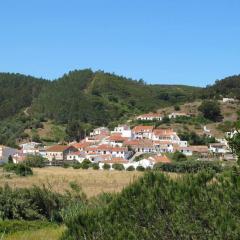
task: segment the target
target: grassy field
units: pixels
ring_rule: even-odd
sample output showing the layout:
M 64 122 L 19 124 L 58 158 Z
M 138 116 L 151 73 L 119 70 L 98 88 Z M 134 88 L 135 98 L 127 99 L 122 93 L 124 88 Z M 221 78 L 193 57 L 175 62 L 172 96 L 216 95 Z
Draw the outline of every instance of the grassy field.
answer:
M 61 236 L 65 228 L 64 226 L 60 226 L 56 227 L 48 227 L 36 230 L 32 230 L 20 231 L 4 236 L 3 237 L 1 240 L 58 240 Z
M 123 171 L 114 171 L 92 170 L 87 170 L 67 168 L 55 167 L 50 167 L 39 169 L 37 168 L 33 169 L 34 175 L 26 177 L 19 177 L 15 175 L 9 175 L 9 173 L 4 173 L 0 168 L 0 186 L 6 185 L 6 183 L 13 187 L 29 187 L 33 185 L 38 185 L 47 184 L 52 187 L 52 189 L 58 192 L 62 192 L 67 189 L 69 189 L 69 182 L 75 182 L 81 186 L 85 194 L 89 197 L 95 196 L 103 192 L 118 192 L 122 190 L 122 188 L 135 180 L 144 173 L 140 172 L 134 171 L 133 172 Z

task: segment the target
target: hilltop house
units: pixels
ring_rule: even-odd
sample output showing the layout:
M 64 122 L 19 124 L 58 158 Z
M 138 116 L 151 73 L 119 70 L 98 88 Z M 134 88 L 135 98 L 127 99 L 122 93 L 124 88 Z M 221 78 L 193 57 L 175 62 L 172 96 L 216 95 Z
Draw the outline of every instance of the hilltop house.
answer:
M 136 119 L 138 120 L 147 121 L 151 121 L 156 120 L 161 121 L 162 119 L 162 117 L 160 113 L 146 113 L 148 114 L 143 114 L 138 116 Z
M 169 119 L 173 118 L 182 117 L 189 117 L 189 115 L 185 113 L 178 112 L 174 112 L 168 115 Z

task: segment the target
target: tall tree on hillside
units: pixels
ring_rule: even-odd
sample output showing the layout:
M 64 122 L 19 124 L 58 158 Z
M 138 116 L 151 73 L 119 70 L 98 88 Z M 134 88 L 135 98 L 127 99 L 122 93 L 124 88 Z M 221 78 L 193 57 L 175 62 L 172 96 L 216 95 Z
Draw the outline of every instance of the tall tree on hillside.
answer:
M 84 128 L 83 128 L 79 122 L 75 121 L 71 122 L 69 122 L 66 128 L 66 132 L 68 136 L 68 140 L 71 141 L 75 140 L 78 141 L 79 141 L 84 138 L 85 132 Z
M 238 165 L 240 165 L 240 122 L 239 120 L 236 124 L 236 133 L 234 133 L 232 137 L 227 138 L 228 142 L 229 145 L 232 150 L 233 153 L 236 154 L 236 155 L 238 159 Z
M 215 101 L 203 101 L 201 105 L 199 106 L 198 110 L 202 113 L 205 118 L 215 122 L 221 121 L 223 118 L 219 104 Z

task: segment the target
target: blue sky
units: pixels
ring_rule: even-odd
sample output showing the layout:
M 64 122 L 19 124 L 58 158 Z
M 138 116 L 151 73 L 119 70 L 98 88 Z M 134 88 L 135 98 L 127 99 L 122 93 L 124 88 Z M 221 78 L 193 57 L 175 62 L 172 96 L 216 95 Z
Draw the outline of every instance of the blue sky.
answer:
M 198 1 L 186 0 L 86 0 L 9 0 L 0 2 L 0 72 L 18 72 L 51 79 L 55 79 L 64 73 L 74 69 L 91 68 L 95 71 L 99 69 L 137 79 L 142 78 L 148 83 L 183 84 L 202 86 L 213 83 L 216 79 L 220 79 L 227 76 L 240 73 L 240 0 L 204 0 Z

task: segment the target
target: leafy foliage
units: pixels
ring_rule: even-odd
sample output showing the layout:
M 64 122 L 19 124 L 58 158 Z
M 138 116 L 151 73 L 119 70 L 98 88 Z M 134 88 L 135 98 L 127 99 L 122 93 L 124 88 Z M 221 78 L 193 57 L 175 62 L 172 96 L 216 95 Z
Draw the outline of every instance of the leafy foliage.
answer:
M 161 239 L 166 240 L 171 239 L 175 240 L 184 239 L 238 239 L 240 232 L 239 204 L 238 200 L 240 189 L 239 173 L 231 173 L 227 176 L 217 175 L 211 172 L 202 172 L 196 175 L 187 175 L 177 180 L 173 180 L 167 177 L 162 174 L 150 172 L 130 186 L 125 189 L 108 202 L 86 206 L 81 208 L 74 208 L 74 213 L 69 215 L 64 219 L 68 229 L 63 238 L 64 240 L 83 239 L 107 240 L 116 239 L 141 239 L 148 240 Z
M 218 103 L 214 101 L 203 101 L 201 105 L 199 106 L 198 110 L 202 113 L 205 118 L 215 122 L 221 121 L 223 118 L 222 114 L 221 116 L 221 111 L 220 107 Z

